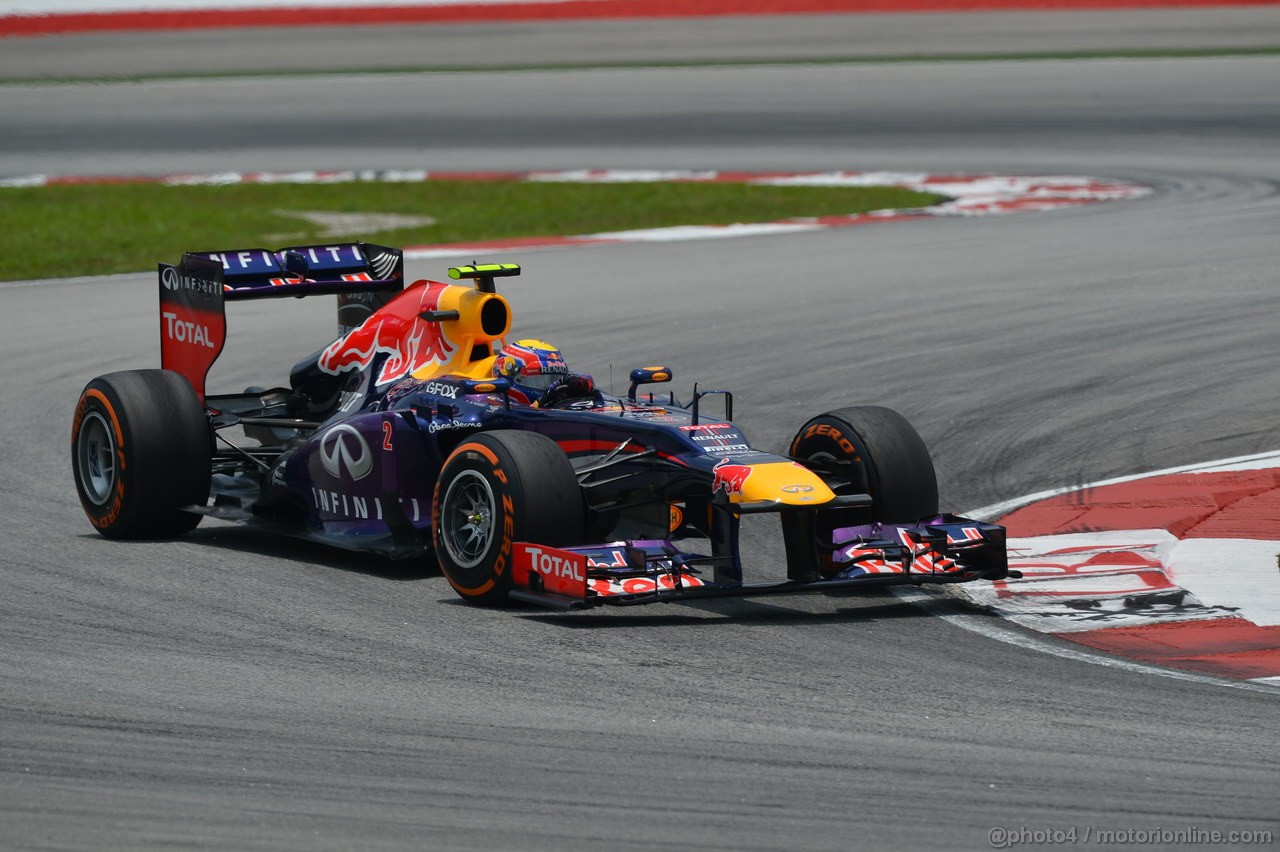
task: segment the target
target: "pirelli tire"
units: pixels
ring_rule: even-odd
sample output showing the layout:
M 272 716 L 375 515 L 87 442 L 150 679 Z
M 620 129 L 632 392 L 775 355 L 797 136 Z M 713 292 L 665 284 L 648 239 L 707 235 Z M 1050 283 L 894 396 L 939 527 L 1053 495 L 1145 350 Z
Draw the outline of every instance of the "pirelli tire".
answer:
M 433 546 L 443 575 L 462 598 L 478 605 L 497 605 L 505 602 L 512 587 L 513 544 L 519 540 L 557 546 L 576 544 L 583 541 L 586 514 L 583 495 L 570 462 L 554 441 L 537 433 L 503 430 L 477 434 L 461 442 L 445 461 L 435 488 L 432 513 Z
M 855 406 L 828 412 L 808 420 L 796 434 L 790 446 L 790 455 L 803 460 L 828 459 L 848 464 L 836 466 L 849 475 L 850 485 L 842 490 L 850 493 L 864 491 L 873 498 L 870 520 L 885 522 L 908 522 L 938 513 L 938 494 L 935 470 L 926 445 L 918 433 L 904 417 L 892 409 L 875 406 Z M 830 519 L 829 527 L 861 522 L 852 513 L 840 512 L 845 517 Z
M 212 434 L 206 412 L 189 382 L 180 374 L 163 370 L 140 370 L 111 373 L 91 380 L 83 391 L 75 409 L 71 436 L 73 477 L 84 512 L 100 534 L 113 539 L 163 538 L 179 535 L 196 527 L 203 516 L 183 509 L 206 504 L 211 486 Z

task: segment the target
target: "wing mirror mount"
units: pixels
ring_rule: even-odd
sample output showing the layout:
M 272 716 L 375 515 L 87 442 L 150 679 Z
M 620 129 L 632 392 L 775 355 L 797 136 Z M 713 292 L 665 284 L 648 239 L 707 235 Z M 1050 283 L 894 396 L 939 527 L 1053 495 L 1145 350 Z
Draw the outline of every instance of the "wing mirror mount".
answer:
M 283 267 L 286 272 L 297 277 L 300 283 L 305 280 L 309 269 L 309 263 L 307 257 L 301 252 L 294 250 L 286 250 L 283 254 Z

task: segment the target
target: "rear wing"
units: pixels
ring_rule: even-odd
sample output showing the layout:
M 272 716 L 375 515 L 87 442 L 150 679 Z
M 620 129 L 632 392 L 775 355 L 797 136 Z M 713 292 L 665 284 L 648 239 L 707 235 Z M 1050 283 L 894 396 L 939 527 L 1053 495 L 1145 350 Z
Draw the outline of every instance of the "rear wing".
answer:
M 224 348 L 226 332 L 225 301 L 339 294 L 339 328 L 356 327 L 380 304 L 404 288 L 403 253 L 397 249 L 366 243 L 344 243 L 333 245 L 297 246 L 275 250 L 258 248 L 241 250 L 186 253 L 178 265 L 159 264 L 161 367 L 185 375 L 203 402 L 207 373 Z

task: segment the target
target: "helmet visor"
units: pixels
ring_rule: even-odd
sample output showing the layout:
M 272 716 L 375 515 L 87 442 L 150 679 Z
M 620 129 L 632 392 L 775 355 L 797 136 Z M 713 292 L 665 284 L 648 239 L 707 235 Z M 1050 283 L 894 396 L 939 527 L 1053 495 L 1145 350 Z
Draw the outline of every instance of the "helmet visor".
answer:
M 562 380 L 566 374 L 558 373 L 544 373 L 546 374 L 522 375 L 517 376 L 515 380 L 518 385 L 537 390 L 545 390 L 558 381 Z

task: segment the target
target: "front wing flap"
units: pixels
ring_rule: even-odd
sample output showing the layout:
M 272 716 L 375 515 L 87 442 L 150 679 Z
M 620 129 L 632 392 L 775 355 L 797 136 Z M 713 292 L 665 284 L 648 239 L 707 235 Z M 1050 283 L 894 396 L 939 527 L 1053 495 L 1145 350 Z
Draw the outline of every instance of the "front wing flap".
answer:
M 1000 526 L 957 516 L 943 514 L 911 524 L 874 524 L 836 529 L 832 534 L 836 548 L 833 558 L 839 578 L 852 579 L 865 576 L 962 575 L 977 572 L 987 579 L 1000 579 L 1008 575 L 1005 529 Z

